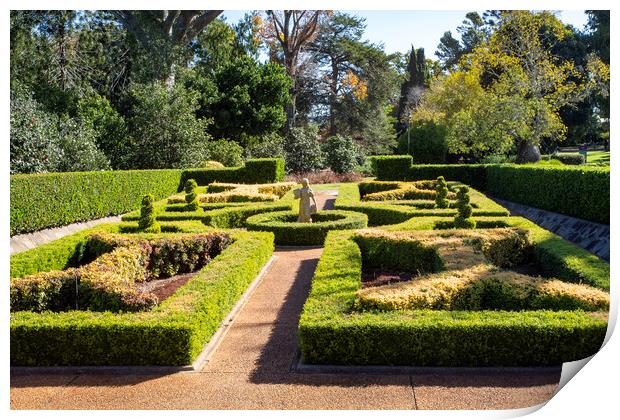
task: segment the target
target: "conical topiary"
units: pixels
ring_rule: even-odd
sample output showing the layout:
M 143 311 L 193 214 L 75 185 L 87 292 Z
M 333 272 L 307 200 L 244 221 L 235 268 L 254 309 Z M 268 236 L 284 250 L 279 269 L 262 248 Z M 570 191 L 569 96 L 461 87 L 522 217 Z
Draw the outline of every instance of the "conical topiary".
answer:
M 476 222 L 471 218 L 473 210 L 470 204 L 469 187 L 463 186 L 458 189 L 457 195 L 457 205 L 458 213 L 455 217 L 454 222 L 455 228 L 468 229 L 472 229 L 476 227 Z
M 148 194 L 143 197 L 142 201 L 141 210 L 141 214 L 140 219 L 138 223 L 139 230 L 149 233 L 161 233 L 161 227 L 157 221 L 154 212 L 153 206 L 154 198 L 152 194 Z
M 193 179 L 188 179 L 185 185 L 184 192 L 185 190 L 185 199 L 187 204 L 186 206 L 188 211 L 194 211 L 198 210 L 199 206 L 197 190 L 197 182 Z
M 437 193 L 435 201 L 438 208 L 449 208 L 448 191 L 447 184 L 443 176 L 439 176 L 437 179 L 436 191 Z

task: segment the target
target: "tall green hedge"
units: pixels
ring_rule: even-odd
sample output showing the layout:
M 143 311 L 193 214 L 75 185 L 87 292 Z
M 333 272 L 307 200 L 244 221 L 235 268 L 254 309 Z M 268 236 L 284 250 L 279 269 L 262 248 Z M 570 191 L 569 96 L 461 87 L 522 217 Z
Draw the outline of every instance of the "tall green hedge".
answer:
M 555 167 L 533 166 L 499 165 L 487 167 L 487 192 L 496 197 L 551 211 L 598 222 L 608 224 L 610 215 L 610 171 L 606 168 Z
M 377 180 L 387 181 L 400 180 L 409 181 L 431 179 L 443 176 L 449 181 L 459 181 L 496 197 L 543 209 L 605 224 L 609 224 L 610 200 L 610 168 L 592 167 L 567 167 L 506 164 L 424 165 L 411 165 L 411 156 L 376 156 L 373 161 L 376 168 Z
M 200 186 L 213 182 L 272 183 L 282 181 L 284 177 L 284 161 L 280 159 L 255 159 L 246 161 L 245 166 L 236 168 L 204 169 L 174 169 L 83 172 L 13 175 L 10 180 L 10 235 L 40 230 L 127 212 L 139 208 L 142 196 L 149 193 L 153 194 L 155 200 L 160 200 L 182 189 L 187 179 L 194 178 Z
M 140 207 L 142 196 L 151 192 L 157 201 L 175 192 L 178 187 L 181 170 L 145 170 L 57 173 L 10 176 L 10 227 L 11 235 L 35 231 L 46 228 L 66 225 L 74 222 L 90 220 L 115 214 L 120 214 Z

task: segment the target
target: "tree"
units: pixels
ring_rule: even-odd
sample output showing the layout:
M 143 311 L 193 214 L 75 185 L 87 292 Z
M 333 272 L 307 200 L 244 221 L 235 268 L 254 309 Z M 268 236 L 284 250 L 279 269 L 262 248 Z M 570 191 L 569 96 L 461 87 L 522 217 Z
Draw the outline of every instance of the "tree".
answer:
M 609 68 L 596 57 L 590 56 L 583 67 L 578 67 L 570 60 L 563 59 L 554 53 L 554 47 L 567 36 L 567 28 L 550 12 L 509 11 L 501 13 L 497 28 L 487 41 L 462 58 L 458 70 L 433 84 L 424 99 L 419 115 L 429 115 L 440 120 L 447 128 L 446 140 L 449 153 L 471 154 L 478 159 L 488 153 L 501 154 L 516 150 L 518 163 L 540 160 L 539 147 L 543 139 L 561 140 L 565 135 L 565 127 L 558 112 L 562 107 L 580 102 L 596 91 L 604 90 L 609 78 Z
M 423 48 L 416 49 L 412 46 L 409 57 L 406 70 L 406 78 L 402 85 L 398 104 L 397 121 L 398 126 L 396 131 L 402 132 L 410 118 L 412 112 L 418 105 L 421 100 L 423 92 L 428 87 L 430 79 L 429 74 L 426 68 L 426 61 Z
M 134 38 L 143 49 L 149 54 L 150 58 L 157 65 L 152 74 L 160 80 L 165 80 L 168 89 L 172 89 L 175 79 L 177 65 L 187 54 L 186 49 L 198 34 L 210 23 L 221 14 L 222 10 L 173 10 L 151 11 L 139 11 L 120 10 L 112 12 L 117 19 Z
M 309 46 L 309 50 L 316 54 L 316 62 L 322 66 L 326 66 L 325 77 L 319 76 L 320 80 L 328 79 L 327 93 L 328 98 L 327 103 L 329 113 L 328 118 L 328 131 L 331 136 L 336 135 L 336 108 L 339 95 L 343 88 L 343 82 L 345 75 L 349 76 L 355 66 L 352 60 L 353 52 L 358 44 L 365 44 L 361 40 L 365 27 L 365 19 L 339 12 L 336 12 L 327 19 L 322 29 L 316 38 Z
M 358 147 L 351 137 L 345 137 L 338 135 L 327 138 L 322 144 L 321 147 L 325 158 L 325 162 L 330 169 L 337 173 L 343 173 L 352 172 L 357 164 L 359 155 Z
M 476 12 L 468 12 L 461 25 L 457 28 L 457 32 L 460 36 L 460 41 L 453 37 L 451 31 L 447 31 L 440 39 L 440 43 L 437 48 L 436 54 L 445 70 L 452 70 L 456 68 L 461 58 L 465 55 L 471 52 L 488 38 L 491 24 L 482 17 Z
M 293 82 L 290 101 L 287 107 L 287 130 L 295 125 L 297 85 L 298 77 L 305 63 L 302 57 L 309 44 L 319 33 L 323 17 L 328 15 L 328 11 L 316 10 L 287 10 L 281 11 L 267 10 L 265 20 L 261 26 L 261 36 L 268 46 L 271 58 L 283 65 Z
M 589 10 L 585 12 L 588 14 L 589 44 L 589 50 L 599 56 L 602 62 L 608 65 L 610 64 L 610 10 Z M 609 117 L 610 104 L 609 95 L 602 94 L 595 97 L 595 102 L 601 113 L 601 117 L 608 119 Z

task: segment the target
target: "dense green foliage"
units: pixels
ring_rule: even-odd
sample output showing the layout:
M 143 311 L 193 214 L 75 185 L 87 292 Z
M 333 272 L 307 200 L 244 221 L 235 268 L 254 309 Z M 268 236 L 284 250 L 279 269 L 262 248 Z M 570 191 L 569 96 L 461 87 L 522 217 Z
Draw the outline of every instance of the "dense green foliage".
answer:
M 11 315 L 11 364 L 21 366 L 92 365 L 188 365 L 195 359 L 247 287 L 273 253 L 273 235 L 265 233 L 255 233 L 238 232 L 232 235 L 233 243 L 172 296 L 155 309 L 147 313 L 122 313 L 79 311 L 34 313 L 30 312 L 16 312 Z
M 547 210 L 601 223 L 610 223 L 610 172 L 608 168 L 554 167 L 528 166 L 502 166 L 489 166 L 487 170 L 487 192 L 493 196 Z
M 248 230 L 273 232 L 275 236 L 276 245 L 322 245 L 328 232 L 332 230 L 342 230 L 362 228 L 366 227 L 368 219 L 365 214 L 346 211 L 335 211 L 321 212 L 312 215 L 313 223 L 298 223 L 297 220 L 298 215 L 293 211 L 258 214 L 247 219 L 246 224 Z
M 280 159 L 259 159 L 247 161 L 245 167 L 216 169 L 161 170 L 111 171 L 94 172 L 16 175 L 11 176 L 10 196 L 11 210 L 11 235 L 29 232 L 51 227 L 66 225 L 75 222 L 89 220 L 130 211 L 139 207 L 143 194 L 151 193 L 157 201 L 179 190 L 184 186 L 187 179 L 195 179 L 201 186 L 215 181 L 228 182 L 269 183 L 281 181 L 284 177 L 284 162 Z
M 417 120 L 411 122 L 410 126 L 398 139 L 398 152 L 404 154 L 410 154 L 416 164 L 421 164 L 444 163 L 446 158 L 447 148 L 445 139 L 446 135 L 446 130 L 444 126 L 432 120 Z
M 188 179 L 185 184 L 184 190 L 185 194 L 186 210 L 190 211 L 194 211 L 198 210 L 199 206 L 197 190 L 197 182 L 193 179 Z
M 454 227 L 458 229 L 472 229 L 476 227 L 476 222 L 472 217 L 473 209 L 470 202 L 469 188 L 465 186 L 461 186 L 458 190 L 457 197 L 457 207 L 458 213 L 454 219 Z
M 382 156 L 374 158 L 377 166 L 377 180 L 423 180 L 443 176 L 450 181 L 458 181 L 484 191 L 493 196 L 547 210 L 602 223 L 609 223 L 610 195 L 610 168 L 536 165 L 475 165 L 415 165 L 407 167 L 411 162 L 411 156 Z
M 436 190 L 437 195 L 435 199 L 435 203 L 438 208 L 445 208 L 449 207 L 448 192 L 447 184 L 443 176 L 439 176 L 437 179 L 437 183 Z
M 314 276 L 310 293 L 301 316 L 299 328 L 300 345 L 304 362 L 315 364 L 410 365 L 423 366 L 514 366 L 553 365 L 586 357 L 596 352 L 602 344 L 607 328 L 607 320 L 579 311 L 473 311 L 412 310 L 395 312 L 351 312 L 356 292 L 361 286 L 362 255 L 358 246 L 350 237 L 350 233 L 331 232 L 326 241 L 326 246 Z
M 319 143 L 318 128 L 316 125 L 310 125 L 306 127 L 295 127 L 290 130 L 287 136 L 284 146 L 286 165 L 286 171 L 290 173 L 297 173 L 313 171 L 322 168 L 323 164 L 323 154 Z
M 339 135 L 329 137 L 320 145 L 324 156 L 326 165 L 333 171 L 337 173 L 342 173 L 353 172 L 358 163 L 360 155 L 357 145 L 351 137 L 345 137 Z
M 154 198 L 152 194 L 146 194 L 142 199 L 140 211 L 140 218 L 138 222 L 138 230 L 148 233 L 161 233 L 161 226 L 156 222 L 156 218 L 153 207 Z

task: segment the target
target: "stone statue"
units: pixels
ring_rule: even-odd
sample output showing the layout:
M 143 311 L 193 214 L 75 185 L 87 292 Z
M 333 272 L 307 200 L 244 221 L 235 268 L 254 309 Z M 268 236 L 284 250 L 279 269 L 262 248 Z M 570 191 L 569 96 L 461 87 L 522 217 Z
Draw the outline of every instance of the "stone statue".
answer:
M 312 189 L 309 186 L 309 181 L 307 178 L 303 178 L 301 184 L 302 182 L 302 188 L 296 189 L 294 191 L 294 195 L 295 199 L 300 199 L 298 221 L 299 222 L 311 223 L 312 221 L 311 215 L 317 212 L 317 206 Z

